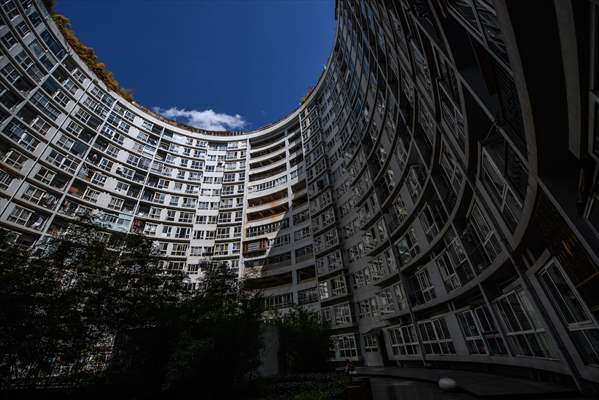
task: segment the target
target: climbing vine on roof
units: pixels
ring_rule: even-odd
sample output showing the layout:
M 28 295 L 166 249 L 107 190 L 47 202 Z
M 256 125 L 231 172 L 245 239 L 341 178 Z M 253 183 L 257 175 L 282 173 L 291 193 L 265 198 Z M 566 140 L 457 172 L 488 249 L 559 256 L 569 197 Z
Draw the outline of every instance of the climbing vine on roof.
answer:
M 55 0 L 43 0 L 44 4 L 50 13 L 53 19 L 60 31 L 71 47 L 86 65 L 95 73 L 97 77 L 105 83 L 108 88 L 116 92 L 129 101 L 133 99 L 133 93 L 131 89 L 123 88 L 119 85 L 118 81 L 114 78 L 111 72 L 106 69 L 106 65 L 98 61 L 95 51 L 91 48 L 83 44 L 77 37 L 70 24 L 70 20 L 66 17 L 55 12 Z

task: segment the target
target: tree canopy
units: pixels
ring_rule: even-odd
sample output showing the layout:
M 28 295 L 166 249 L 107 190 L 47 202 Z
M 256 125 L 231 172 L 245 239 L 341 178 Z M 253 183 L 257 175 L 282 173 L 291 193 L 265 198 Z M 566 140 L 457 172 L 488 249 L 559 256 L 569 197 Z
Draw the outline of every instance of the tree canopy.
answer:
M 259 294 L 246 292 L 233 271 L 225 264 L 207 261 L 200 289 L 189 290 L 184 273 L 165 269 L 151 240 L 137 235 L 113 233 L 109 235 L 88 223 L 71 225 L 60 238 L 51 238 L 40 243 L 32 250 L 21 249 L 11 241 L 7 231 L 0 231 L 0 303 L 6 306 L 0 307 L 0 376 L 7 377 L 0 384 L 10 387 L 15 384 L 43 385 L 45 380 L 63 375 L 90 377 L 108 384 L 133 387 L 133 391 L 177 392 L 201 383 L 206 393 L 220 394 L 239 392 L 258 367 L 261 347 L 261 320 L 263 301 Z

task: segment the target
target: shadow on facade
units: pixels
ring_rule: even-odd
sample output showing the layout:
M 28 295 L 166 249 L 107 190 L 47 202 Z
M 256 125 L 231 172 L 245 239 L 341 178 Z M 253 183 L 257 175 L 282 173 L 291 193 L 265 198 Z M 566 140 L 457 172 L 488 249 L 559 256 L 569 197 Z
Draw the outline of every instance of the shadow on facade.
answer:
M 249 209 L 246 215 L 248 226 L 242 248 L 244 260 L 243 269 L 247 287 L 254 290 L 267 290 L 273 294 L 265 298 L 266 308 L 270 310 L 282 309 L 297 304 L 303 305 L 318 302 L 316 279 L 306 186 L 305 179 L 300 182 L 270 194 L 248 200 Z

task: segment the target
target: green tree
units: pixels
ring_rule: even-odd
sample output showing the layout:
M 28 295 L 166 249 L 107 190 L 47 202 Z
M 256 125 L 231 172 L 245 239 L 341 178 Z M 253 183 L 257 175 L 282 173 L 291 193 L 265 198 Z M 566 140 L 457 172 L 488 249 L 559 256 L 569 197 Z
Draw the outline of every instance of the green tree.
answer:
M 243 283 L 238 280 L 236 273 L 231 271 L 226 265 L 209 263 L 201 288 L 187 300 L 181 313 L 180 326 L 182 328 L 175 344 L 173 353 L 168 364 L 165 385 L 168 390 L 176 392 L 185 391 L 191 388 L 198 388 L 202 393 L 203 398 L 229 398 L 243 391 L 259 365 L 259 356 L 262 345 L 261 332 L 263 301 L 260 295 L 243 290 Z
M 279 328 L 280 338 L 280 351 L 279 360 L 281 364 L 281 370 L 285 373 L 294 373 L 321 372 L 328 369 L 329 346 L 330 342 L 328 329 L 320 320 L 317 314 L 309 311 L 303 308 L 297 308 L 285 315 L 278 318 L 275 322 Z
M 57 305 L 64 305 L 65 297 L 61 292 L 60 274 L 38 262 L 29 262 L 29 253 L 13 243 L 8 231 L 0 230 L 0 305 L 0 373 L 2 377 L 15 376 L 24 377 L 27 373 L 26 366 L 35 365 L 43 369 L 49 369 L 49 360 L 41 355 L 57 353 L 60 341 L 67 338 L 74 326 L 68 327 L 61 323 L 62 317 L 56 314 Z M 63 315 L 70 313 L 71 309 L 63 309 Z M 49 337 L 51 331 L 53 338 Z
M 0 314 L 0 365 L 4 377 L 21 377 L 35 380 L 47 373 L 56 365 L 71 365 L 75 371 L 90 370 L 90 362 L 95 358 L 103 358 L 106 348 L 100 345 L 116 335 L 135 329 L 163 324 L 177 308 L 187 294 L 184 287 L 184 276 L 179 272 L 164 270 L 150 240 L 135 235 L 115 234 L 108 240 L 104 232 L 85 222 L 71 225 L 60 238 L 47 240 L 36 246 L 35 253 L 20 249 L 9 241 L 5 232 L 0 235 L 0 301 L 12 307 L 2 307 Z
M 203 398 L 218 398 L 240 394 L 259 366 L 263 301 L 260 295 L 243 290 L 243 284 L 225 264 L 209 263 L 199 290 L 186 290 L 185 277 L 181 272 L 165 270 L 150 240 L 140 236 L 105 232 L 92 225 L 92 220 L 84 217 L 81 223 L 70 225 L 59 238 L 46 240 L 37 244 L 34 251 L 23 250 L 10 241 L 7 232 L 0 232 L 0 302 L 11 306 L 0 308 L 0 366 L 3 377 L 16 378 L 19 374 L 37 386 L 55 365 L 70 365 L 74 372 L 71 376 L 90 376 L 105 387 L 118 387 L 115 391 L 149 395 L 153 392 L 182 393 L 188 389 L 202 387 Z M 110 350 L 111 356 L 109 367 L 101 379 L 94 375 L 93 360 L 102 360 L 106 350 Z

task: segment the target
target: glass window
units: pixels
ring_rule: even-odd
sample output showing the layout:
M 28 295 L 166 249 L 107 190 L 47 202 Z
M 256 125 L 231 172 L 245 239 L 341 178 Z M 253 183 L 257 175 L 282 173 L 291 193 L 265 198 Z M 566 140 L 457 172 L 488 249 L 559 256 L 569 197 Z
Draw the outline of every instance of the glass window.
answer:
M 586 364 L 590 364 L 599 365 L 599 327 L 593 316 L 582 302 L 575 289 L 569 281 L 557 261 L 553 259 L 539 274 L 539 280 L 564 324 L 568 330 L 571 338 L 578 350 L 581 357 Z
M 522 290 L 518 289 L 511 292 L 501 297 L 495 301 L 495 305 L 501 318 L 501 321 L 505 329 L 510 346 L 516 355 L 523 356 L 545 358 L 555 358 L 550 349 L 544 328 L 541 325 L 537 313 L 529 302 Z

